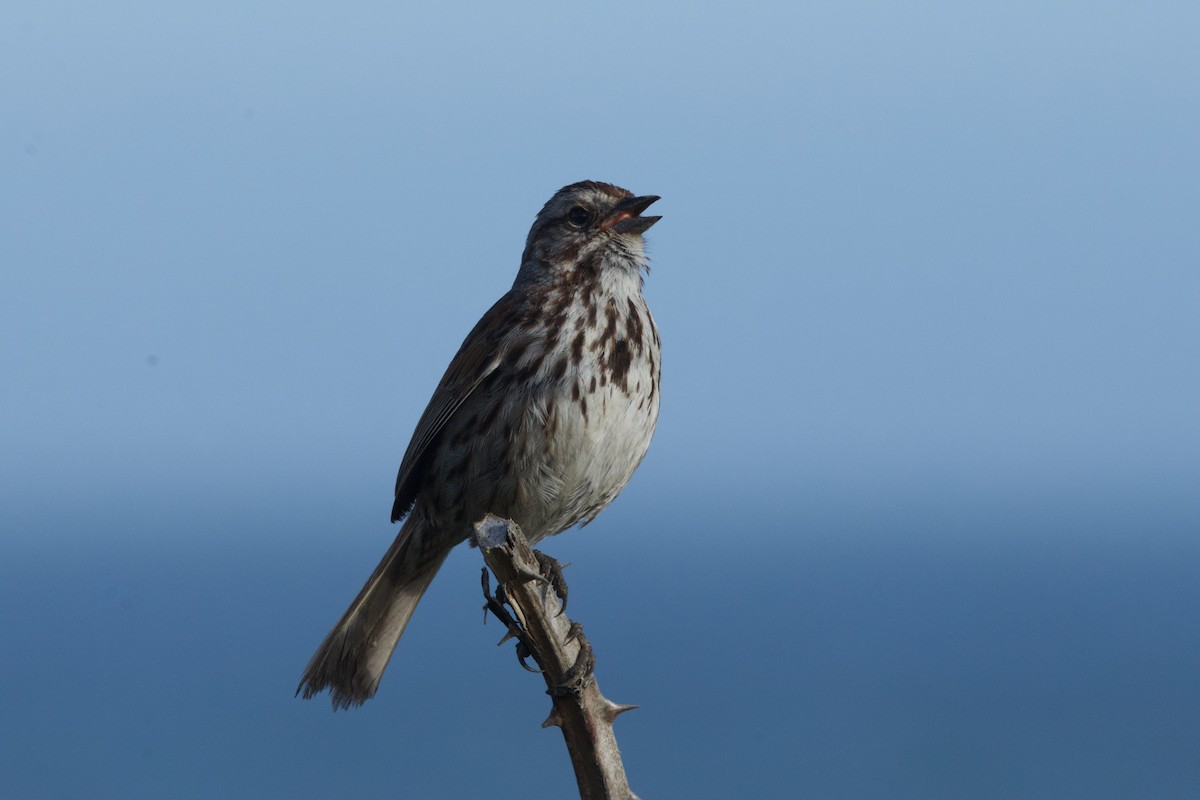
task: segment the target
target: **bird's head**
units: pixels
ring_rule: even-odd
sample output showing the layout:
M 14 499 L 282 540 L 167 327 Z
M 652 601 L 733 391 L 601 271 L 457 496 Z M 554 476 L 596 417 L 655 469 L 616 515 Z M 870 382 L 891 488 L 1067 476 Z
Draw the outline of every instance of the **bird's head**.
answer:
M 662 217 L 641 215 L 659 196 L 635 196 L 627 190 L 608 183 L 584 181 L 562 188 L 547 202 L 538 215 L 529 233 L 518 280 L 550 276 L 566 271 L 580 270 L 627 269 L 635 272 L 646 268 L 642 234 Z

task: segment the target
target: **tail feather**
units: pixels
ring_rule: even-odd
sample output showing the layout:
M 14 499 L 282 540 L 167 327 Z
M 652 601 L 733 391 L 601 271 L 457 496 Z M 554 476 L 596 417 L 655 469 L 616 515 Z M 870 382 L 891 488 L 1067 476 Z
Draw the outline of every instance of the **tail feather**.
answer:
M 328 688 L 335 710 L 360 705 L 375 694 L 383 672 L 418 603 L 449 553 L 447 549 L 414 565 L 411 551 L 412 529 L 406 525 L 351 605 L 329 633 L 308 664 L 296 693 L 308 700 Z

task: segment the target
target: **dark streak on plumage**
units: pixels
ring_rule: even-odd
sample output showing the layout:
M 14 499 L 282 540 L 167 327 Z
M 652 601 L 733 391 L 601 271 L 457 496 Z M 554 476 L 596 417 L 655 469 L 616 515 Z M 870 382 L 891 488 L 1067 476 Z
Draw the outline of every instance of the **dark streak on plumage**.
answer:
M 558 291 L 554 293 L 544 312 L 546 336 L 546 349 L 550 350 L 556 346 L 560 335 L 563 331 L 566 325 L 572 300 L 572 291 L 566 287 L 560 287 Z
M 629 298 L 628 303 L 628 315 L 626 319 L 626 334 L 628 339 L 633 342 L 638 354 L 642 353 L 645 345 L 644 340 L 644 329 L 641 315 L 633 298 Z
M 550 381 L 556 382 L 560 381 L 565 377 L 568 366 L 568 359 L 565 357 L 561 357 L 552 368 L 549 374 Z
M 618 316 L 615 301 L 610 298 L 605 305 L 605 312 L 606 324 L 604 329 L 591 345 L 592 350 L 602 350 L 611 341 L 615 338 L 616 328 Z
M 504 358 L 504 366 L 510 369 L 514 369 L 521 359 L 528 347 L 528 340 L 517 340 L 506 352 Z
M 660 380 L 659 366 L 655 357 L 657 350 L 658 336 L 655 324 L 651 323 L 650 327 L 656 346 L 647 353 L 649 364 L 649 371 L 652 378 L 651 384 L 646 399 L 652 401 L 659 386 Z
M 517 384 L 526 384 L 531 382 L 540 371 L 542 365 L 546 358 L 546 352 L 542 351 L 529 358 L 526 364 L 522 367 L 516 369 L 513 374 L 514 380 Z
M 571 362 L 573 366 L 578 366 L 582 361 L 584 345 L 586 338 L 585 330 L 580 329 L 572 341 L 570 351 Z
M 608 364 L 613 383 L 621 388 L 624 393 L 628 394 L 628 376 L 632 361 L 632 354 L 627 340 L 622 338 L 615 341 L 608 359 Z

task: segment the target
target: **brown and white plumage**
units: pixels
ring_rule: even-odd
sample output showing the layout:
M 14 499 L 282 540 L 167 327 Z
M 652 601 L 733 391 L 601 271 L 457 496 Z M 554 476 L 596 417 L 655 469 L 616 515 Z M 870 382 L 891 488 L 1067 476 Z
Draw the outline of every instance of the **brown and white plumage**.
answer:
M 299 686 L 306 699 L 329 688 L 335 709 L 360 704 L 373 695 L 392 652 L 421 597 L 451 549 L 466 538 L 473 524 L 489 513 L 516 520 L 532 543 L 593 518 L 621 492 L 647 451 L 659 412 L 660 341 L 641 291 L 646 262 L 641 234 L 660 218 L 640 215 L 657 197 L 639 197 L 610 184 L 587 181 L 564 187 L 549 200 L 532 225 L 515 284 L 477 323 L 450 364 L 419 421 L 399 468 L 392 521 L 407 517 L 394 543 L 362 590 L 310 661 Z

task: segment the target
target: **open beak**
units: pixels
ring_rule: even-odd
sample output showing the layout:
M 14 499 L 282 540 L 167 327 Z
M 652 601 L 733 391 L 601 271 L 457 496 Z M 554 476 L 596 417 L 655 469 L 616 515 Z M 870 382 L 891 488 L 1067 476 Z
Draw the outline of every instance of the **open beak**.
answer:
M 619 233 L 643 233 L 659 220 L 662 216 L 641 216 L 642 212 L 661 197 L 648 195 L 629 198 L 620 202 L 606 220 L 603 226 Z

